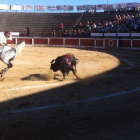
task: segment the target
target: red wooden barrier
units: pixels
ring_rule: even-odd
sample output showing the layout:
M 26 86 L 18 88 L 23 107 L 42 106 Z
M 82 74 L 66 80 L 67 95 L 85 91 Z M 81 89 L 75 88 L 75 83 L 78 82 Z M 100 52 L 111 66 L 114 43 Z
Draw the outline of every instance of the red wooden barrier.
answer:
M 125 40 L 121 39 L 123 40 L 119 40 L 119 47 L 131 47 L 131 39 L 123 39 Z
M 17 38 L 17 43 L 23 41 L 25 41 L 26 44 L 31 45 L 32 45 L 32 38 Z
M 98 47 L 96 48 L 100 47 L 111 48 L 109 49 L 114 48 L 123 47 L 130 48 L 131 46 L 132 50 L 134 48 L 140 48 L 140 39 L 126 39 L 106 38 L 107 39 L 101 38 L 96 39 L 92 38 L 40 38 L 42 37 L 36 38 L 30 38 L 22 37 L 24 38 L 16 37 L 18 38 L 13 38 L 12 41 L 8 40 L 7 41 L 8 44 L 15 44 L 21 41 L 26 41 L 24 42 L 28 45 L 39 45 L 37 44 L 46 45 L 54 45 L 58 46 L 62 45 L 63 46 L 67 45 L 80 46 L 89 46 Z
M 103 47 L 104 46 L 103 41 L 105 40 L 101 39 L 97 39 L 96 42 L 96 47 Z
M 140 39 L 135 40 L 134 38 L 132 45 L 134 47 L 140 47 Z
M 35 45 L 40 44 L 41 44 L 44 45 L 42 44 L 47 45 L 48 43 L 48 38 L 43 38 L 45 39 L 39 38 L 34 38 L 34 43 Z
M 65 45 L 77 45 L 78 47 L 79 43 L 79 39 L 69 39 L 65 38 Z
M 63 45 L 63 38 L 50 38 L 49 45 Z
M 83 46 L 94 46 L 94 41 L 96 40 L 92 39 L 80 39 L 80 45 Z
M 16 38 L 12 38 L 12 40 L 7 40 L 7 44 L 16 44 Z

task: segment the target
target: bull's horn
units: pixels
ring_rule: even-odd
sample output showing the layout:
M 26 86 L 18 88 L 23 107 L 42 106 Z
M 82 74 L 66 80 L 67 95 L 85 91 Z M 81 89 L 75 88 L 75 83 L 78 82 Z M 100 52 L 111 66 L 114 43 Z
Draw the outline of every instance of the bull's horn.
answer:
M 49 63 L 54 63 L 55 61 L 55 59 L 54 59 Z

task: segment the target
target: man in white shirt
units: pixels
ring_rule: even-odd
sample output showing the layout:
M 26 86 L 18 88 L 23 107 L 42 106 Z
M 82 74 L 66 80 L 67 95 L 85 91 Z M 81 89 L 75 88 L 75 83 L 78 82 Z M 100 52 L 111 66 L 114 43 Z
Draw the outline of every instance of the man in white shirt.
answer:
M 0 33 L 0 46 L 2 46 L 0 49 L 0 61 L 1 59 L 4 63 L 8 64 L 9 62 L 9 56 L 10 58 L 12 54 L 9 52 L 13 52 L 13 48 L 9 46 L 7 46 L 7 40 L 12 40 L 11 32 L 6 32 L 4 33 Z
M 0 75 L 1 73 L 0 79 L 1 79 L 6 71 L 13 66 L 12 63 L 9 62 L 12 61 L 12 58 L 13 60 L 16 54 L 16 50 L 13 48 L 9 46 L 7 46 L 7 40 L 12 40 L 11 32 L 6 32 L 4 33 L 0 33 L 0 46 L 2 46 L 0 49 L 0 60 L 2 60 L 8 67 L 4 69 L 1 70 Z
M 2 47 L 0 49 L 0 60 L 4 62 L 7 66 L 7 67 L 1 70 L 0 73 L 0 79 L 1 81 L 4 77 L 4 75 L 8 69 L 13 67 L 12 63 L 11 62 L 16 56 L 17 52 L 20 53 L 23 49 L 25 46 L 25 41 L 23 41 L 14 48 L 10 46 L 7 46 L 7 40 L 12 40 L 12 37 L 10 32 L 5 32 L 4 34 L 0 34 L 0 45 L 2 45 Z
M 4 45 L 2 44 L 7 45 L 7 40 L 12 40 L 11 32 L 7 32 L 7 31 L 4 33 L 0 33 L 0 45 Z

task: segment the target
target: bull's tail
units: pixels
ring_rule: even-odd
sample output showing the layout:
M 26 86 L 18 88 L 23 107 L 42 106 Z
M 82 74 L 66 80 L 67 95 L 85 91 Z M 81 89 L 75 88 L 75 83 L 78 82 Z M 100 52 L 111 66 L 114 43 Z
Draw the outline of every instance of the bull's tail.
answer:
M 79 61 L 80 63 L 79 59 L 76 58 L 75 61 L 76 59 L 76 63 L 77 65 Z
M 77 65 L 79 61 L 79 59 L 75 58 L 76 63 Z M 76 65 L 74 66 L 75 68 L 75 74 L 77 72 L 76 67 Z
M 25 41 L 21 41 L 23 42 L 18 43 L 16 47 L 16 50 L 19 55 L 20 55 L 25 46 Z

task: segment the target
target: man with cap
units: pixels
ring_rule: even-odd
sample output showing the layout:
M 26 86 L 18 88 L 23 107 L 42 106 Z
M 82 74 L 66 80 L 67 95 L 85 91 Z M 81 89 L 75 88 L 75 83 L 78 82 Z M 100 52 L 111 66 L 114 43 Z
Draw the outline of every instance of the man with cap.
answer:
M 12 40 L 11 32 L 6 31 L 5 33 L 0 33 L 0 45 L 4 45 L 2 44 L 7 45 L 7 40 Z

